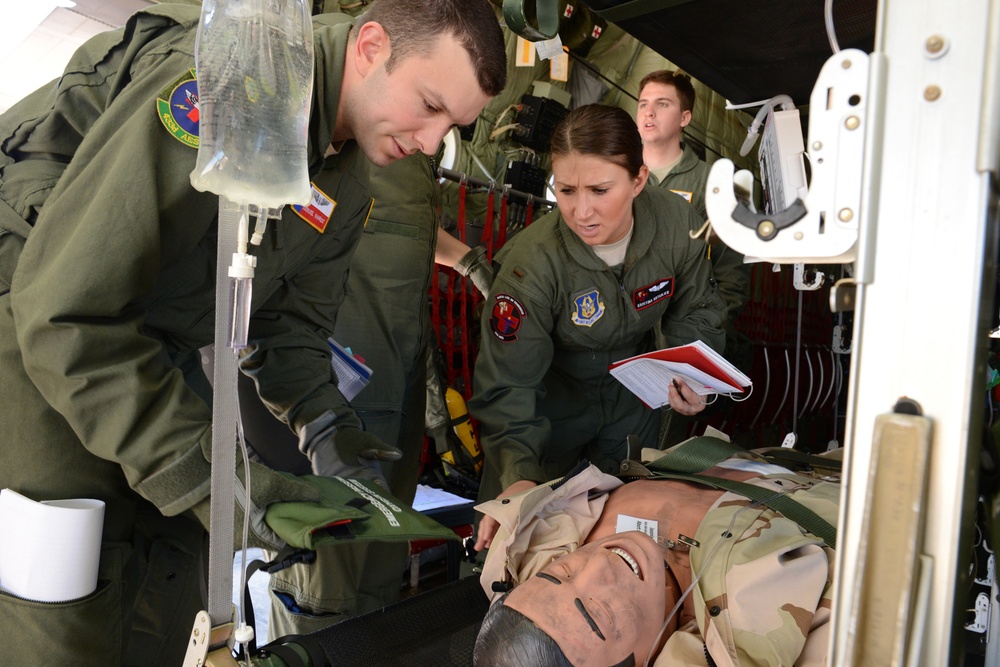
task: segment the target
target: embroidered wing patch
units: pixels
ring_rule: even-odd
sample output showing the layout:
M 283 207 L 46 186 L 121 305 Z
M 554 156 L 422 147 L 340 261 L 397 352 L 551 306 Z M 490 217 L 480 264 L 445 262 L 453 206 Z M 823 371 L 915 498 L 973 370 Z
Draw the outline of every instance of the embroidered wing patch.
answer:
M 659 280 L 649 285 L 633 290 L 632 297 L 633 304 L 636 310 L 642 310 L 653 305 L 662 299 L 672 296 L 674 288 L 674 281 L 673 277 L 667 277 Z

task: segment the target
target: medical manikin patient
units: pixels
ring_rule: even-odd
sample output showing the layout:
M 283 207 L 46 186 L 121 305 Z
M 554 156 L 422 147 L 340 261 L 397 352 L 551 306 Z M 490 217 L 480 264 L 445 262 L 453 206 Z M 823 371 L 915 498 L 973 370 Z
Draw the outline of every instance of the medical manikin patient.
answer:
M 517 496 L 480 505 L 478 509 L 497 518 L 501 526 L 484 566 L 483 587 L 494 600 L 477 639 L 474 662 L 479 666 L 565 665 L 607 667 L 634 665 L 825 665 L 834 549 L 794 521 L 744 496 L 686 481 L 646 478 L 626 483 L 591 466 L 568 478 Z M 840 485 L 776 467 L 754 454 L 742 452 L 701 473 L 706 476 L 746 482 L 788 496 L 832 525 L 836 520 Z

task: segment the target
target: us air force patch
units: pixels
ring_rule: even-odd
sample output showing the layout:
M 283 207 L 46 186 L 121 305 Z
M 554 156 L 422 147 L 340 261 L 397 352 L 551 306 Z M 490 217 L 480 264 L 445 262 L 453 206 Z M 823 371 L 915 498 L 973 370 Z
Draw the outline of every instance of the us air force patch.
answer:
M 292 205 L 293 211 L 311 226 L 321 233 L 325 231 L 332 214 L 338 203 L 333 200 L 311 183 L 311 197 L 310 204 L 304 207 L 300 205 Z
M 605 306 L 601 300 L 598 290 L 594 289 L 574 298 L 574 303 L 575 309 L 572 315 L 571 319 L 573 323 L 579 326 L 591 326 L 602 317 L 605 311 Z
M 496 295 L 490 319 L 490 324 L 494 335 L 501 341 L 509 342 L 517 339 L 517 333 L 526 315 L 525 309 L 515 297 L 504 293 Z
M 195 148 L 199 147 L 199 100 L 195 69 L 192 68 L 167 87 L 157 96 L 156 103 L 157 111 L 162 123 L 173 136 L 186 145 Z
M 664 278 L 647 286 L 634 290 L 632 294 L 633 304 L 636 310 L 641 310 L 653 305 L 662 299 L 672 296 L 674 287 L 674 280 L 672 276 L 668 278 Z

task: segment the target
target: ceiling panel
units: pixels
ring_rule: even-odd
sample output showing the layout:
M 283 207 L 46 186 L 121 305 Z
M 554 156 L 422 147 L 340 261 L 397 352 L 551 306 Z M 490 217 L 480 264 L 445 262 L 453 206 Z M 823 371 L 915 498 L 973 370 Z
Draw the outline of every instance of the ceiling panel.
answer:
M 810 93 L 822 66 L 833 53 L 825 27 L 823 4 L 820 0 L 637 0 L 585 0 L 589 7 L 686 71 L 698 80 L 735 103 L 747 103 L 767 99 L 779 94 L 789 94 L 798 105 L 808 104 Z M 857 48 L 870 53 L 874 47 L 876 0 L 837 0 L 833 4 L 834 29 L 840 49 Z

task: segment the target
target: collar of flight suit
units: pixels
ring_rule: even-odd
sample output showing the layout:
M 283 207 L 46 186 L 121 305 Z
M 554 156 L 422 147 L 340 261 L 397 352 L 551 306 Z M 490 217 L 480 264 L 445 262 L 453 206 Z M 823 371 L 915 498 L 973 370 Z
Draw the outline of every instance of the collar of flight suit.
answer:
M 346 14 L 332 13 L 313 16 L 314 58 L 314 86 L 308 133 L 308 156 L 310 173 L 314 174 L 323 164 L 327 150 L 332 142 L 340 99 L 350 29 L 353 25 L 353 19 Z

